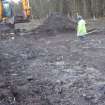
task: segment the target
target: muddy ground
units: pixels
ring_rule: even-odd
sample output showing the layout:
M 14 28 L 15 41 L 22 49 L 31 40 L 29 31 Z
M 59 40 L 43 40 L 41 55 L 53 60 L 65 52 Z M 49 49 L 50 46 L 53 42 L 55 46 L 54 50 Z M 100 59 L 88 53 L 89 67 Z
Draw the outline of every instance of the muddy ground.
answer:
M 19 32 L 15 35 L 8 35 L 9 37 L 5 37 L 1 38 L 0 43 L 0 105 L 105 105 L 105 29 L 101 32 L 92 34 L 87 36 L 85 42 L 81 42 L 76 36 L 76 32 L 68 33 L 58 33 L 50 35 L 43 35 L 42 33 L 39 35 L 28 30 L 24 32 Z M 104 28 L 104 24 L 100 27 L 97 22 L 94 22 L 93 27 L 95 26 Z

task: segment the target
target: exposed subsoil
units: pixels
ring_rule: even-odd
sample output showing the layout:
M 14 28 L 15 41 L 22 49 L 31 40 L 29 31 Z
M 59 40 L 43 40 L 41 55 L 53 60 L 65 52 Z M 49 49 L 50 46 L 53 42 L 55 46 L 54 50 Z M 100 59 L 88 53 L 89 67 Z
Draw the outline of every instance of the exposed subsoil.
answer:
M 81 42 L 76 36 L 76 32 L 62 33 L 56 33 L 49 35 L 45 34 L 41 33 L 36 33 L 29 31 L 23 32 L 25 33 L 20 32 L 11 36 L 5 37 L 1 38 L 0 43 L 0 105 L 105 105 L 105 32 L 104 30 L 101 32 L 92 34 L 87 36 L 85 42 Z

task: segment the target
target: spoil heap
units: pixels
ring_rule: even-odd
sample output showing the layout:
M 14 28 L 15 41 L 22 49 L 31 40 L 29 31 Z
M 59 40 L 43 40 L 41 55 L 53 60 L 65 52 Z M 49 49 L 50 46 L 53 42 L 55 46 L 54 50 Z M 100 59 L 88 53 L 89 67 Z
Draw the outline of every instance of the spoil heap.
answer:
M 35 31 L 38 33 L 50 33 L 63 32 L 67 32 L 68 31 L 73 32 L 75 29 L 75 22 L 74 21 L 70 19 L 66 16 L 60 13 L 53 13 L 44 21 L 43 25 L 40 25 Z

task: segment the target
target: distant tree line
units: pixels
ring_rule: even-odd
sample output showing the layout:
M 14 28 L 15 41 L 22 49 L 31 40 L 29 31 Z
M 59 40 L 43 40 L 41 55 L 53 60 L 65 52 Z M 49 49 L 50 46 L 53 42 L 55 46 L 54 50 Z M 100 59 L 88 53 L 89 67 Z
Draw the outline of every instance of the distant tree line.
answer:
M 86 18 L 95 17 L 93 16 L 97 17 L 101 17 L 105 16 L 105 0 L 29 0 L 30 2 L 31 7 L 32 11 L 32 15 L 36 18 L 39 18 L 44 17 L 49 14 L 53 12 L 61 12 L 67 15 L 74 16 L 79 14 L 80 15 L 84 16 Z

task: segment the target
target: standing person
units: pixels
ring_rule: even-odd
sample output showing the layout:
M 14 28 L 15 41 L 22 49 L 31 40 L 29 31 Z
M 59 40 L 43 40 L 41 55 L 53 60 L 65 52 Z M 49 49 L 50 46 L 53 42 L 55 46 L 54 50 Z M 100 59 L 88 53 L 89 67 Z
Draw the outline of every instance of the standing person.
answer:
M 87 33 L 86 27 L 86 23 L 84 19 L 83 20 L 82 16 L 78 16 L 77 19 L 78 23 L 77 21 L 77 37 L 79 37 L 81 41 L 84 41 L 84 38 Z

